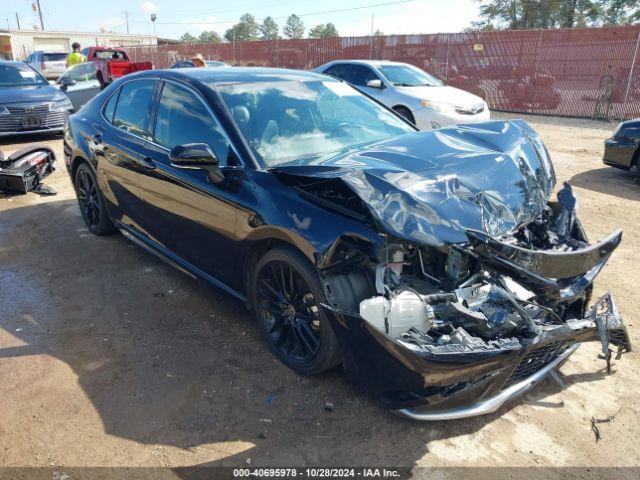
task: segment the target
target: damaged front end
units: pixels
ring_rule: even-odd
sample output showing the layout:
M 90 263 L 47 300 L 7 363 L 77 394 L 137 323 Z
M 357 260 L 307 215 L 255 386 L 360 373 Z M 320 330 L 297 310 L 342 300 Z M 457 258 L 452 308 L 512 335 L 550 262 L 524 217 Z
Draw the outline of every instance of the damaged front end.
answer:
M 426 159 L 417 159 L 416 149 L 405 148 L 403 160 L 423 168 L 382 168 L 396 146 L 385 144 L 336 161 L 340 168 L 302 177 L 295 171 L 280 172 L 286 181 L 319 205 L 366 222 L 379 233 L 379 241 L 373 242 L 345 234 L 317 257 L 317 266 L 325 291 L 327 309 L 344 352 L 344 365 L 348 373 L 377 393 L 390 408 L 417 420 L 437 420 L 459 418 L 492 412 L 505 402 L 530 388 L 568 358 L 581 342 L 600 341 L 608 369 L 613 350 L 618 356 L 632 350 L 629 337 L 613 296 L 609 292 L 590 306 L 593 281 L 621 240 L 622 232 L 618 230 L 597 244 L 589 244 L 575 213 L 576 200 L 568 183 L 558 192 L 558 201 L 548 201 L 556 181 L 546 149 L 533 130 L 521 122 L 492 122 L 486 125 L 457 127 L 441 130 L 427 138 L 426 152 L 437 152 Z M 356 163 L 381 162 L 372 169 L 355 168 Z

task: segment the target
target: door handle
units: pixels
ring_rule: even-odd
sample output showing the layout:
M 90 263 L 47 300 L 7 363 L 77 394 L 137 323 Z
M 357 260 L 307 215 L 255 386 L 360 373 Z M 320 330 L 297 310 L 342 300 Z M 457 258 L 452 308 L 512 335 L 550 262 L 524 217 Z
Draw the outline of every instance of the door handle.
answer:
M 152 159 L 149 157 L 142 157 L 137 159 L 137 161 L 140 165 L 146 169 L 152 170 L 156 168 L 156 166 Z

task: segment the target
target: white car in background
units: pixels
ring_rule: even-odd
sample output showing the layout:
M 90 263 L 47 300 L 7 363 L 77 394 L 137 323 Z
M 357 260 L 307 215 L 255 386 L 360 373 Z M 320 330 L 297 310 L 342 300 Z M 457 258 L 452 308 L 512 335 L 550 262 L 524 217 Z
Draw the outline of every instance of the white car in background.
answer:
M 392 109 L 422 130 L 430 130 L 457 123 L 470 123 L 490 120 L 490 112 L 487 104 L 482 98 L 460 89 L 446 85 L 433 76 L 414 66 L 400 62 L 365 60 L 338 60 L 324 64 L 313 71 L 342 79 Z
M 38 71 L 48 80 L 55 80 L 61 76 L 66 70 L 66 59 L 69 53 L 65 52 L 55 52 L 35 51 L 27 57 L 25 61 Z

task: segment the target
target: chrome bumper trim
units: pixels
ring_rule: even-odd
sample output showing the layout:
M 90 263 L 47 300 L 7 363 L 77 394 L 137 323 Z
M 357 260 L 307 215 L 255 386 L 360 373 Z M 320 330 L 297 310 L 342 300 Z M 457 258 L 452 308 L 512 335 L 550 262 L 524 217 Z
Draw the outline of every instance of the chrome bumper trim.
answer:
M 407 408 L 393 411 L 396 413 L 414 420 L 429 421 L 433 421 L 450 420 L 470 417 L 492 413 L 502 406 L 505 402 L 518 396 L 526 392 L 546 377 L 557 366 L 577 350 L 580 344 L 575 344 L 570 347 L 564 352 L 551 362 L 529 377 L 503 390 L 494 396 L 480 401 L 474 404 L 445 410 L 429 412 L 421 412 L 411 408 Z

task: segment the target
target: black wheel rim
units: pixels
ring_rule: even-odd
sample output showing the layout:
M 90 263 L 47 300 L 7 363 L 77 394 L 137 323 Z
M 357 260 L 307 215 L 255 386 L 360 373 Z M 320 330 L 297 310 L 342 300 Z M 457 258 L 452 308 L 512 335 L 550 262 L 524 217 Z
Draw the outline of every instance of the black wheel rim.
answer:
M 96 183 L 94 179 L 86 170 L 83 169 L 78 172 L 77 183 L 77 194 L 82 214 L 87 224 L 91 227 L 95 227 L 99 221 L 100 208 Z
M 307 283 L 301 276 L 290 264 L 280 261 L 273 261 L 265 265 L 259 273 L 257 284 L 258 309 L 273 344 L 280 354 L 292 363 L 305 364 L 313 360 L 319 351 L 321 338 L 319 306 Z

